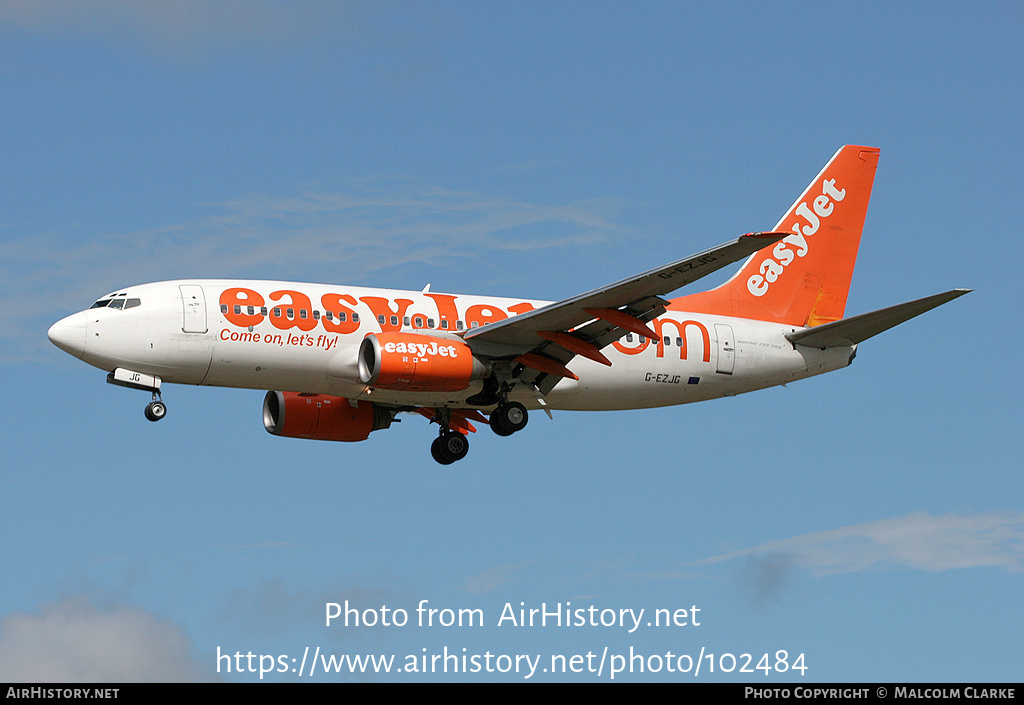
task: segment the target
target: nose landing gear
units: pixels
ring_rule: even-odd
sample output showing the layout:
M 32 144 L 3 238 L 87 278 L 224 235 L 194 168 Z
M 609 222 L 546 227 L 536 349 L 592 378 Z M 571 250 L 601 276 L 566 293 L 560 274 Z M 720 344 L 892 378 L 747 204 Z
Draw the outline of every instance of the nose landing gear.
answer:
M 122 368 L 118 368 L 107 375 L 107 382 L 115 385 L 152 392 L 152 400 L 145 408 L 145 417 L 150 421 L 158 421 L 166 416 L 167 411 L 166 406 L 161 400 L 160 393 L 161 379 L 157 376 L 136 372 Z
M 144 415 L 150 421 L 155 422 L 160 420 L 166 416 L 167 411 L 166 406 L 159 397 L 158 392 L 154 391 L 153 394 L 153 400 L 145 408 Z

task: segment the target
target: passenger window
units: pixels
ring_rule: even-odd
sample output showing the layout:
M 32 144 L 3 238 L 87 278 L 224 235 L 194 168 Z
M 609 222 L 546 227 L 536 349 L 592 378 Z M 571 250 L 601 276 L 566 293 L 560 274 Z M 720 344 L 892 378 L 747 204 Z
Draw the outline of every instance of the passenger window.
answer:
M 307 310 L 303 309 L 299 309 L 299 315 L 300 319 L 307 319 Z
M 461 320 L 457 320 L 457 329 L 461 331 L 462 330 L 464 329 L 464 325 L 462 321 Z
M 227 304 L 221 304 L 221 313 L 226 315 L 228 312 L 228 308 Z
M 239 304 L 235 304 L 233 308 L 233 311 L 236 315 L 241 313 L 241 307 Z
M 386 324 L 386 318 L 383 314 L 379 314 L 377 318 L 378 322 L 382 326 Z
M 390 317 L 390 322 L 392 326 L 394 326 L 398 325 L 398 318 L 395 314 Z

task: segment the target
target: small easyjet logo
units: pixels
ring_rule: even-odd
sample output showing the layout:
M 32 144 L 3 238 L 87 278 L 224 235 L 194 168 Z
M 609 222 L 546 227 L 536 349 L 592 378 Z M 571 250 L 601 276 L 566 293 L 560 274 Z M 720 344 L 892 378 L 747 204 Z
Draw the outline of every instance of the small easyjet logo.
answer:
M 821 194 L 815 197 L 809 207 L 805 200 L 797 206 L 794 213 L 802 219 L 795 221 L 791 227 L 793 234 L 786 237 L 772 248 L 771 255 L 760 263 L 757 274 L 750 276 L 747 281 L 747 289 L 753 296 L 760 297 L 767 293 L 772 283 L 778 280 L 788 266 L 797 258 L 806 256 L 810 249 L 807 238 L 815 234 L 819 229 L 823 220 L 827 219 L 835 210 L 835 203 L 843 200 L 846 196 L 846 189 L 836 188 L 835 179 L 823 180 Z
M 425 360 L 429 356 L 438 355 L 442 357 L 457 357 L 459 352 L 456 346 L 438 345 L 437 341 L 431 341 L 428 343 L 422 343 L 403 341 L 394 342 L 393 340 L 383 345 L 384 352 L 390 353 L 414 354 Z

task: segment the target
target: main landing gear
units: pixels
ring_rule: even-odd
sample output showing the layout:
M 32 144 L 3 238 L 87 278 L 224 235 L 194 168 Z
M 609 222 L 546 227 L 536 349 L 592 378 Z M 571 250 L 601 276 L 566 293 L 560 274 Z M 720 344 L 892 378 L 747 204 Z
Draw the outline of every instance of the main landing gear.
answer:
M 443 465 L 448 465 L 462 459 L 468 454 L 469 446 L 465 425 L 467 411 L 461 411 L 453 424 L 453 409 L 445 407 L 437 409 L 431 420 L 439 424 L 441 428 L 439 435 L 431 444 L 431 455 L 436 462 Z M 502 391 L 498 404 L 491 413 L 488 420 L 493 431 L 500 436 L 509 436 L 526 427 L 528 420 L 528 411 L 522 403 L 507 400 L 507 385 Z
M 460 432 L 448 429 L 441 432 L 431 445 L 431 454 L 435 461 L 443 465 L 448 465 L 462 459 L 467 455 L 469 448 L 468 438 Z
M 431 444 L 431 455 L 436 462 L 443 465 L 449 465 L 465 457 L 468 453 L 469 445 L 467 436 L 459 431 L 452 428 L 452 410 L 448 408 L 439 408 L 432 421 L 438 423 L 441 428 L 439 435 Z
M 509 436 L 526 427 L 528 420 L 528 413 L 524 405 L 518 402 L 504 401 L 498 405 L 489 417 L 491 429 L 499 436 Z

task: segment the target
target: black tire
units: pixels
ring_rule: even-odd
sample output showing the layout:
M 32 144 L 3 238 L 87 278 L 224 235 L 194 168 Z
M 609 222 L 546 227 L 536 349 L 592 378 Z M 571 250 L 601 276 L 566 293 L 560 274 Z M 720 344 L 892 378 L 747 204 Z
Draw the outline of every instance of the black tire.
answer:
M 510 436 L 514 431 L 502 425 L 501 417 L 495 413 L 490 416 L 490 427 L 495 434 L 502 437 Z
M 510 435 L 523 429 L 528 424 L 528 413 L 525 407 L 521 403 L 515 402 L 508 402 L 498 406 L 490 416 L 491 425 L 495 428 L 495 432 L 499 435 Z M 507 433 L 502 433 L 502 431 L 507 431 Z
M 465 457 L 468 453 L 469 447 L 468 438 L 459 432 L 453 431 L 449 431 L 439 436 L 432 444 L 431 449 L 431 453 L 435 460 L 440 463 L 445 465 L 453 463 Z
M 451 464 L 454 460 L 445 458 L 441 449 L 441 437 L 437 437 L 431 444 L 430 450 L 432 458 L 438 463 L 444 465 Z
M 147 419 L 153 422 L 159 421 L 166 416 L 166 405 L 161 401 L 154 401 L 147 405 L 144 412 Z

